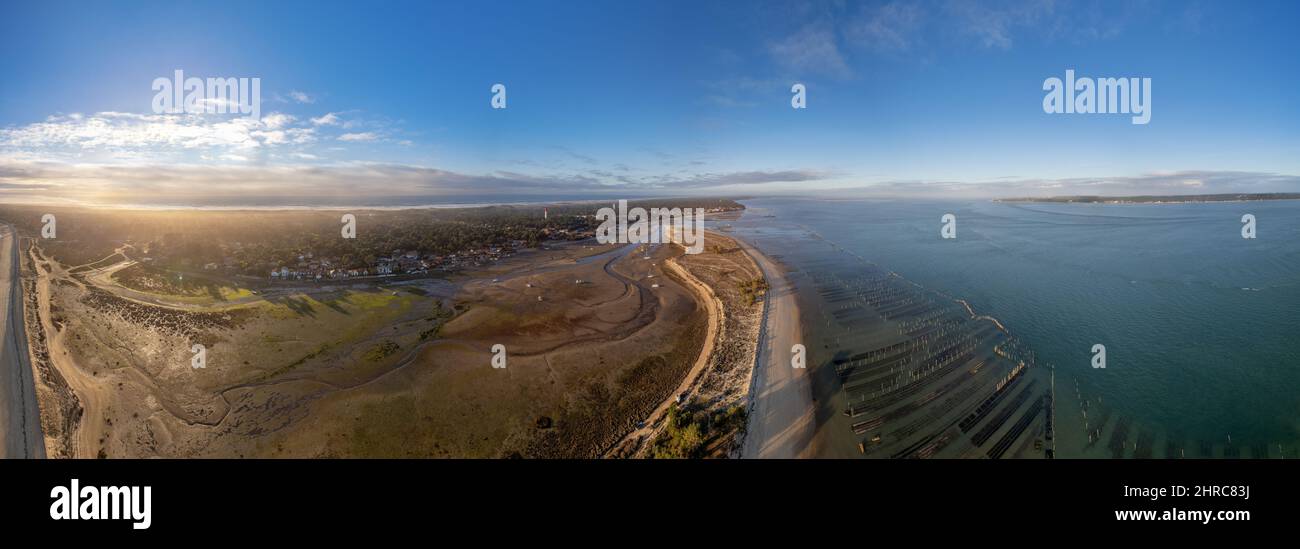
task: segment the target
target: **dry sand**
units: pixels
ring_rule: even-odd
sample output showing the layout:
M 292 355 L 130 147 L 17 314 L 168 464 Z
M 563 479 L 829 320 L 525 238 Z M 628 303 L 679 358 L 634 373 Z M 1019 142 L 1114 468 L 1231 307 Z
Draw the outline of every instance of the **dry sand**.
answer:
M 815 427 L 814 405 L 809 370 L 792 368 L 792 345 L 802 342 L 799 311 L 794 290 L 782 267 L 747 243 L 737 239 L 742 248 L 758 263 L 770 285 L 766 301 L 765 317 L 751 390 L 751 407 L 746 435 L 741 454 L 742 458 L 792 458 L 808 456 Z

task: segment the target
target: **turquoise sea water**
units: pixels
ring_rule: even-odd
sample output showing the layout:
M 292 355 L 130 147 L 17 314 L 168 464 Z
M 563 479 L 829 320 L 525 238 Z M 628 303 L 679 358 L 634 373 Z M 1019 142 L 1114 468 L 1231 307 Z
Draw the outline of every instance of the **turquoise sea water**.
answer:
M 1207 455 L 1292 456 L 1300 439 L 1300 201 L 1137 205 L 1039 204 L 957 201 L 759 199 L 743 201 L 750 208 L 734 227 L 738 235 L 754 237 L 760 248 L 811 269 L 831 259 L 834 249 L 799 244 L 817 236 L 922 285 L 967 300 L 979 313 L 994 316 L 1036 352 L 1039 362 L 1056 365 L 1059 427 L 1067 441 L 1070 428 L 1081 438 L 1083 421 L 1071 421 L 1080 411 L 1077 393 L 1132 423 L 1133 432 L 1155 437 L 1156 457 L 1174 457 L 1185 448 L 1216 448 Z M 940 239 L 941 217 L 947 212 L 957 216 L 957 239 Z M 1248 212 L 1257 218 L 1257 239 L 1242 239 L 1240 217 Z M 1090 363 L 1093 343 L 1106 345 L 1107 368 L 1094 370 Z

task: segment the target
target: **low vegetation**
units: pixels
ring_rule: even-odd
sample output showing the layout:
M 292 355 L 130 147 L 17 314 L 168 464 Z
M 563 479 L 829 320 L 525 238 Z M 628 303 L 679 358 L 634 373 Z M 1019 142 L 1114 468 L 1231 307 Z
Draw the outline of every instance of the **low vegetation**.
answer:
M 769 287 L 766 279 L 762 277 L 739 282 L 738 285 L 743 297 L 749 305 L 755 304 L 760 296 L 764 295 Z
M 444 309 L 440 300 L 435 300 L 432 309 L 432 315 L 425 319 L 433 325 L 431 327 L 423 330 L 419 333 L 419 340 L 423 341 L 437 338 L 445 322 L 455 316 L 455 311 Z
M 209 297 L 219 302 L 250 295 L 249 290 L 234 287 L 203 277 L 170 272 L 142 264 L 136 264 L 113 273 L 112 279 L 126 288 L 142 292 L 174 296 L 191 297 Z
M 655 443 L 652 454 L 655 459 L 676 459 L 709 457 L 716 454 L 724 454 L 727 448 L 718 444 L 744 429 L 746 422 L 746 410 L 740 405 L 709 415 L 702 411 L 682 410 L 675 403 L 669 410 L 665 428 Z
M 401 346 L 391 339 L 385 339 L 368 350 L 365 355 L 366 359 L 372 362 L 377 362 L 399 351 Z

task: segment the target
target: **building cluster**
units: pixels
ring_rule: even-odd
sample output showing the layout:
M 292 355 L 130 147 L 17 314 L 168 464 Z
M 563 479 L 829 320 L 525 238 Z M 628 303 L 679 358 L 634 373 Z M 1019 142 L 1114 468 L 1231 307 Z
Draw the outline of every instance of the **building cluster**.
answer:
M 395 250 L 388 256 L 377 258 L 373 265 L 357 268 L 343 268 L 337 258 L 315 257 L 309 252 L 298 255 L 295 263 L 281 265 L 271 270 L 268 277 L 272 280 L 338 280 L 367 277 L 426 274 L 434 270 L 446 272 L 473 267 L 479 267 L 512 255 L 521 246 L 522 242 L 500 247 L 484 247 L 441 255 L 420 252 L 416 250 Z

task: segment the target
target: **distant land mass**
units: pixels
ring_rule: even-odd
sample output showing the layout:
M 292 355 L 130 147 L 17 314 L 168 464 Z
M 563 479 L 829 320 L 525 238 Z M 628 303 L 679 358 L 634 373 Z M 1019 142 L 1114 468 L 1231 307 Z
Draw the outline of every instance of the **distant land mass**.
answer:
M 1051 203 L 1102 203 L 1111 204 L 1134 203 L 1175 203 L 1220 202 L 1274 200 L 1291 200 L 1300 199 L 1300 193 L 1238 193 L 1234 194 L 1165 195 L 1115 196 L 1090 196 L 1086 195 L 1072 196 L 1011 198 L 995 199 L 995 202 L 1028 202 Z

